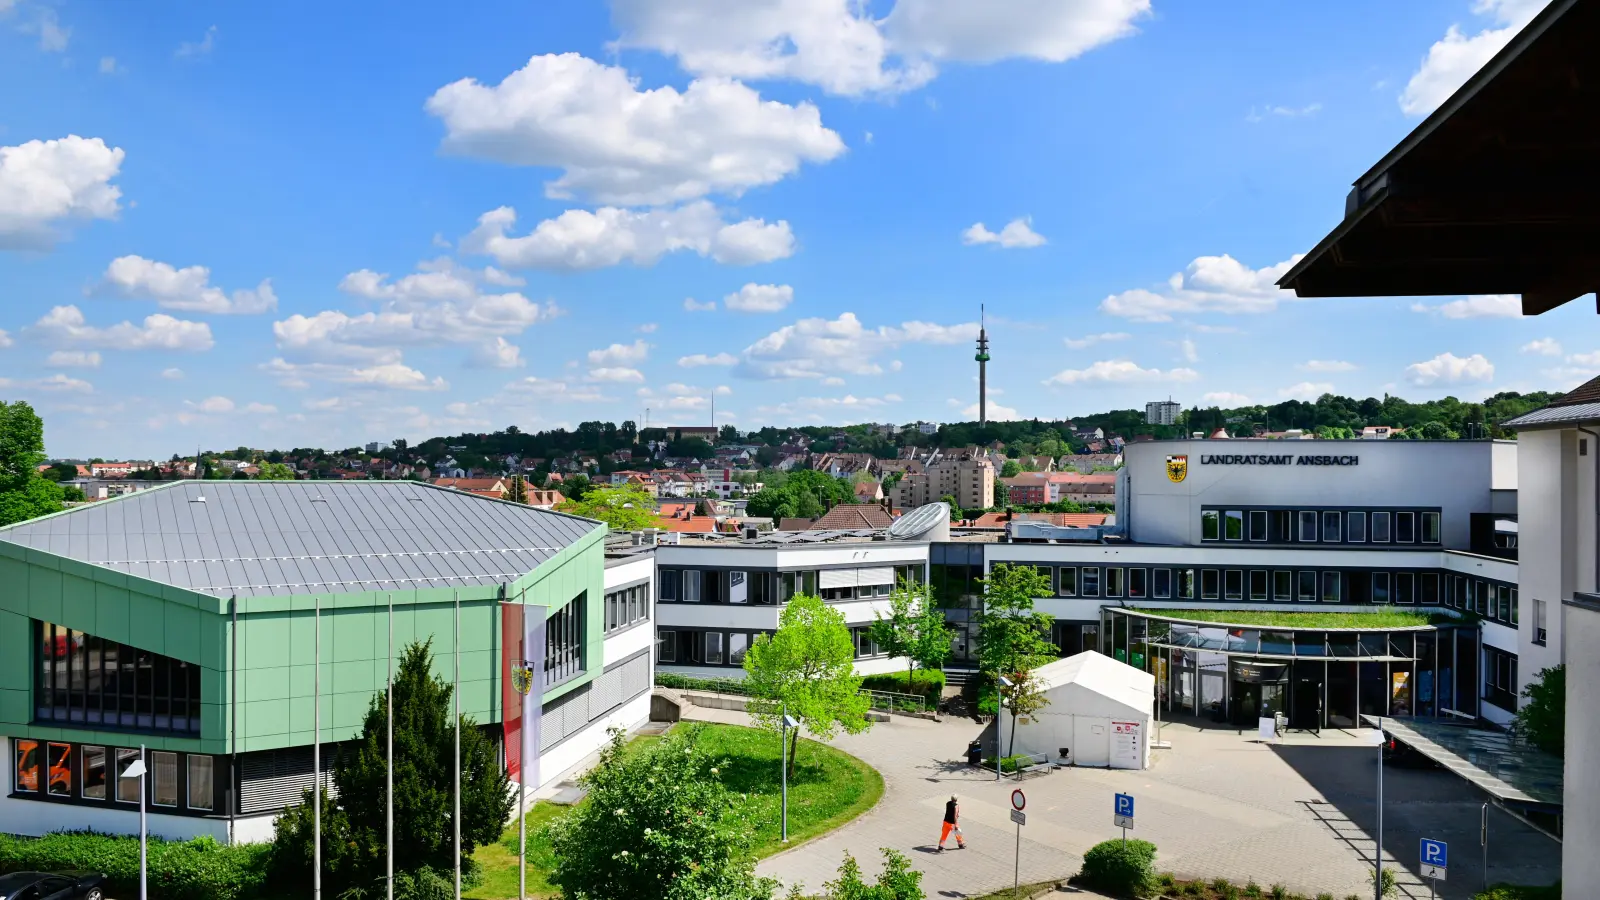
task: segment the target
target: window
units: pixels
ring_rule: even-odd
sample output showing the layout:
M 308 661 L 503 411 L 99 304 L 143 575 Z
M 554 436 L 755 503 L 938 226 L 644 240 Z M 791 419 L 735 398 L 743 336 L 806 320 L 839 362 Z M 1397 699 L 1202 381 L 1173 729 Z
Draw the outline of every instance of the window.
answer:
M 728 640 L 728 652 L 729 664 L 741 666 L 749 649 L 751 638 L 749 634 L 741 632 L 729 633 Z
M 1390 587 L 1390 574 L 1386 572 L 1373 572 L 1371 576 L 1372 590 L 1372 603 L 1377 604 L 1387 604 L 1391 602 Z
M 707 665 L 721 665 L 723 650 L 723 634 L 719 632 L 705 632 L 704 636 L 704 651 L 703 662 Z
M 1219 599 L 1219 572 L 1214 569 L 1201 570 L 1201 599 L 1210 600 Z
M 1421 539 L 1423 543 L 1438 544 L 1441 539 L 1441 529 L 1440 512 L 1424 512 L 1420 514 L 1422 535 Z
M 1397 512 L 1395 516 L 1395 533 L 1394 540 L 1398 543 L 1414 543 L 1416 538 L 1415 531 L 1415 514 L 1411 512 Z
M 1249 514 L 1248 527 L 1248 538 L 1252 541 L 1268 541 L 1268 515 L 1266 510 L 1250 510 Z
M 1269 514 L 1269 540 L 1276 543 L 1286 543 L 1292 541 L 1292 516 L 1290 510 L 1271 510 Z
M 682 585 L 680 597 L 680 602 L 695 603 L 701 602 L 701 580 L 702 573 L 698 570 L 682 570 Z
M 1342 530 L 1342 513 L 1334 511 L 1325 511 L 1322 515 L 1322 541 L 1340 543 Z
M 1147 596 L 1147 570 L 1143 568 L 1131 568 L 1126 570 L 1127 594 L 1128 598 L 1143 598 Z
M 609 633 L 627 628 L 648 619 L 649 604 L 646 598 L 648 585 L 636 585 L 605 594 L 605 632 Z M 737 572 L 732 575 L 745 576 L 744 572 Z
M 1121 597 L 1124 592 L 1123 576 L 1124 572 L 1122 568 L 1109 567 L 1104 570 L 1104 579 L 1105 597 Z
M 1225 514 L 1225 525 L 1224 536 L 1227 541 L 1239 541 L 1244 539 L 1244 515 L 1242 511 L 1236 510 L 1228 510 Z
M 1547 645 L 1546 606 L 1545 601 L 1536 599 L 1532 601 L 1533 623 L 1533 643 L 1542 646 Z
M 1268 573 L 1264 570 L 1252 570 L 1249 574 L 1249 599 L 1253 601 L 1266 601 L 1268 597 Z
M 208 755 L 190 753 L 187 757 L 187 804 L 190 809 L 208 811 L 214 810 L 213 770 L 213 758 Z
M 1497 619 L 1503 622 L 1509 622 L 1511 618 L 1510 607 L 1510 588 L 1505 585 L 1495 585 L 1498 612 Z
M 659 573 L 659 599 L 664 602 L 678 602 L 681 577 L 681 571 L 673 569 L 662 569 Z
M 1434 572 L 1425 572 L 1420 575 L 1419 583 L 1420 589 L 1420 603 L 1426 605 L 1439 605 L 1439 574 Z
M 131 749 L 116 749 L 116 761 L 118 777 L 117 782 L 117 801 L 136 804 L 140 802 L 140 779 L 136 777 L 131 777 L 124 774 L 132 763 L 139 758 L 139 751 Z
M 1153 597 L 1160 599 L 1168 599 L 1171 595 L 1171 569 L 1159 568 L 1153 571 Z
M 1317 579 L 1315 571 L 1300 571 L 1298 576 L 1297 599 L 1302 602 L 1315 602 L 1317 594 Z
M 1342 572 L 1323 572 L 1322 581 L 1322 602 L 1333 603 L 1338 603 L 1342 601 Z
M 658 629 L 657 634 L 657 661 L 661 663 L 675 663 L 677 656 L 677 631 Z
M 1348 542 L 1360 543 L 1366 541 L 1366 512 L 1348 512 L 1346 519 L 1346 538 Z
M 1289 601 L 1293 599 L 1293 572 L 1286 570 L 1275 570 L 1273 575 L 1272 600 L 1277 601 Z
M 1180 569 L 1178 572 L 1178 578 L 1179 588 L 1178 595 L 1180 599 L 1193 599 L 1195 594 L 1195 574 L 1193 569 Z
M 1517 625 L 1519 618 L 1518 589 L 1514 587 L 1509 588 L 1510 598 L 1510 624 Z
M 1401 604 L 1415 604 L 1415 574 L 1410 572 L 1397 572 L 1394 578 L 1394 602 Z
M 580 594 L 566 605 L 549 614 L 545 623 L 545 655 L 544 659 L 545 685 L 554 686 L 582 673 L 584 652 L 584 625 L 586 602 L 586 592 Z
M 106 748 L 102 746 L 84 746 L 83 751 L 83 775 L 81 783 L 81 796 L 86 799 L 106 800 L 107 770 Z
M 1076 567 L 1062 567 L 1057 570 L 1057 596 L 1072 597 L 1077 596 L 1078 586 L 1078 571 Z
M 1517 707 L 1517 656 L 1494 647 L 1484 645 L 1484 694 L 1483 699 L 1508 711 L 1515 711 Z
M 1480 616 L 1487 616 L 1490 612 L 1488 608 L 1491 604 L 1488 585 L 1482 581 L 1474 581 L 1474 592 L 1473 611 Z
M 19 793 L 33 793 L 39 791 L 40 745 L 36 740 L 17 739 L 14 746 L 15 772 L 15 791 Z
M 172 807 L 178 805 L 178 777 L 177 754 L 169 751 L 150 751 L 150 766 L 152 777 L 152 804 L 156 806 L 165 806 Z
M 47 622 L 35 621 L 33 625 L 37 655 L 34 689 L 34 720 L 99 724 L 144 731 L 196 734 L 200 729 L 200 668 L 187 662 L 122 645 Z
M 1083 567 L 1080 571 L 1080 581 L 1081 597 L 1100 597 L 1100 569 L 1093 567 Z
M 1243 570 L 1227 570 L 1225 574 L 1225 588 L 1224 595 L 1226 600 L 1240 600 L 1243 596 Z
M 1202 531 L 1201 536 L 1202 540 L 1213 541 L 1220 539 L 1220 515 L 1218 511 L 1212 510 L 1205 510 L 1201 512 L 1202 522 Z
M 73 766 L 71 744 L 50 742 L 48 746 L 47 757 L 49 764 L 48 793 L 55 796 L 72 796 L 72 774 Z
M 1316 534 L 1317 526 L 1317 513 L 1313 511 L 1300 511 L 1299 516 L 1299 535 L 1298 540 L 1302 542 L 1313 542 L 1317 540 Z
M 1371 512 L 1371 541 L 1377 543 L 1386 543 L 1391 540 L 1390 531 L 1391 513 L 1386 512 Z

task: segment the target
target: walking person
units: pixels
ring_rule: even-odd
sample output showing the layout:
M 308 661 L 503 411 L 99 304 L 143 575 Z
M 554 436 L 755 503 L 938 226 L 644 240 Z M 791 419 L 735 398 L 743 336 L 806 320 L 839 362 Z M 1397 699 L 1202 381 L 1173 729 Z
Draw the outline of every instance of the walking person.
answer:
M 964 836 L 959 825 L 959 808 L 956 797 L 952 795 L 946 805 L 941 834 L 938 845 L 938 851 L 942 853 L 945 849 L 945 842 L 953 832 L 957 841 L 957 849 L 965 849 Z

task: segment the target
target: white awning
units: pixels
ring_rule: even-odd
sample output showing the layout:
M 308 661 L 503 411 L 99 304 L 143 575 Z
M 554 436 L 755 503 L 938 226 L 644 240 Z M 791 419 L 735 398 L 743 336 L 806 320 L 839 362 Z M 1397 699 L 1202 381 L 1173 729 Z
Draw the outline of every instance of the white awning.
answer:
M 861 568 L 857 570 L 860 585 L 893 585 L 895 581 L 893 566 Z

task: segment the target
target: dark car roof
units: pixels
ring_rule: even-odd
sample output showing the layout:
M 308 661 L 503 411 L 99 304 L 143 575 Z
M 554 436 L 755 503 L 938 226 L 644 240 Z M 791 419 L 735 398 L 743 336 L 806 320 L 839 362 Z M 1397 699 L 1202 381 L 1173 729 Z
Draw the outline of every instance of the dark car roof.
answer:
M 0 875 L 0 893 L 29 885 L 43 877 L 47 873 L 28 871 Z

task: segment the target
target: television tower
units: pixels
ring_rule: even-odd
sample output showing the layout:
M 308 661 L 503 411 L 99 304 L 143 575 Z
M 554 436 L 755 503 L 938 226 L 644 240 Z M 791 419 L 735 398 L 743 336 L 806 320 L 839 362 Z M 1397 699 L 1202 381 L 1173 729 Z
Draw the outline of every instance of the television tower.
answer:
M 977 342 L 977 352 L 974 358 L 978 362 L 979 382 L 979 399 L 978 408 L 979 412 L 980 428 L 986 426 L 986 365 L 990 358 L 986 333 L 984 315 L 984 305 L 980 304 L 980 330 Z

